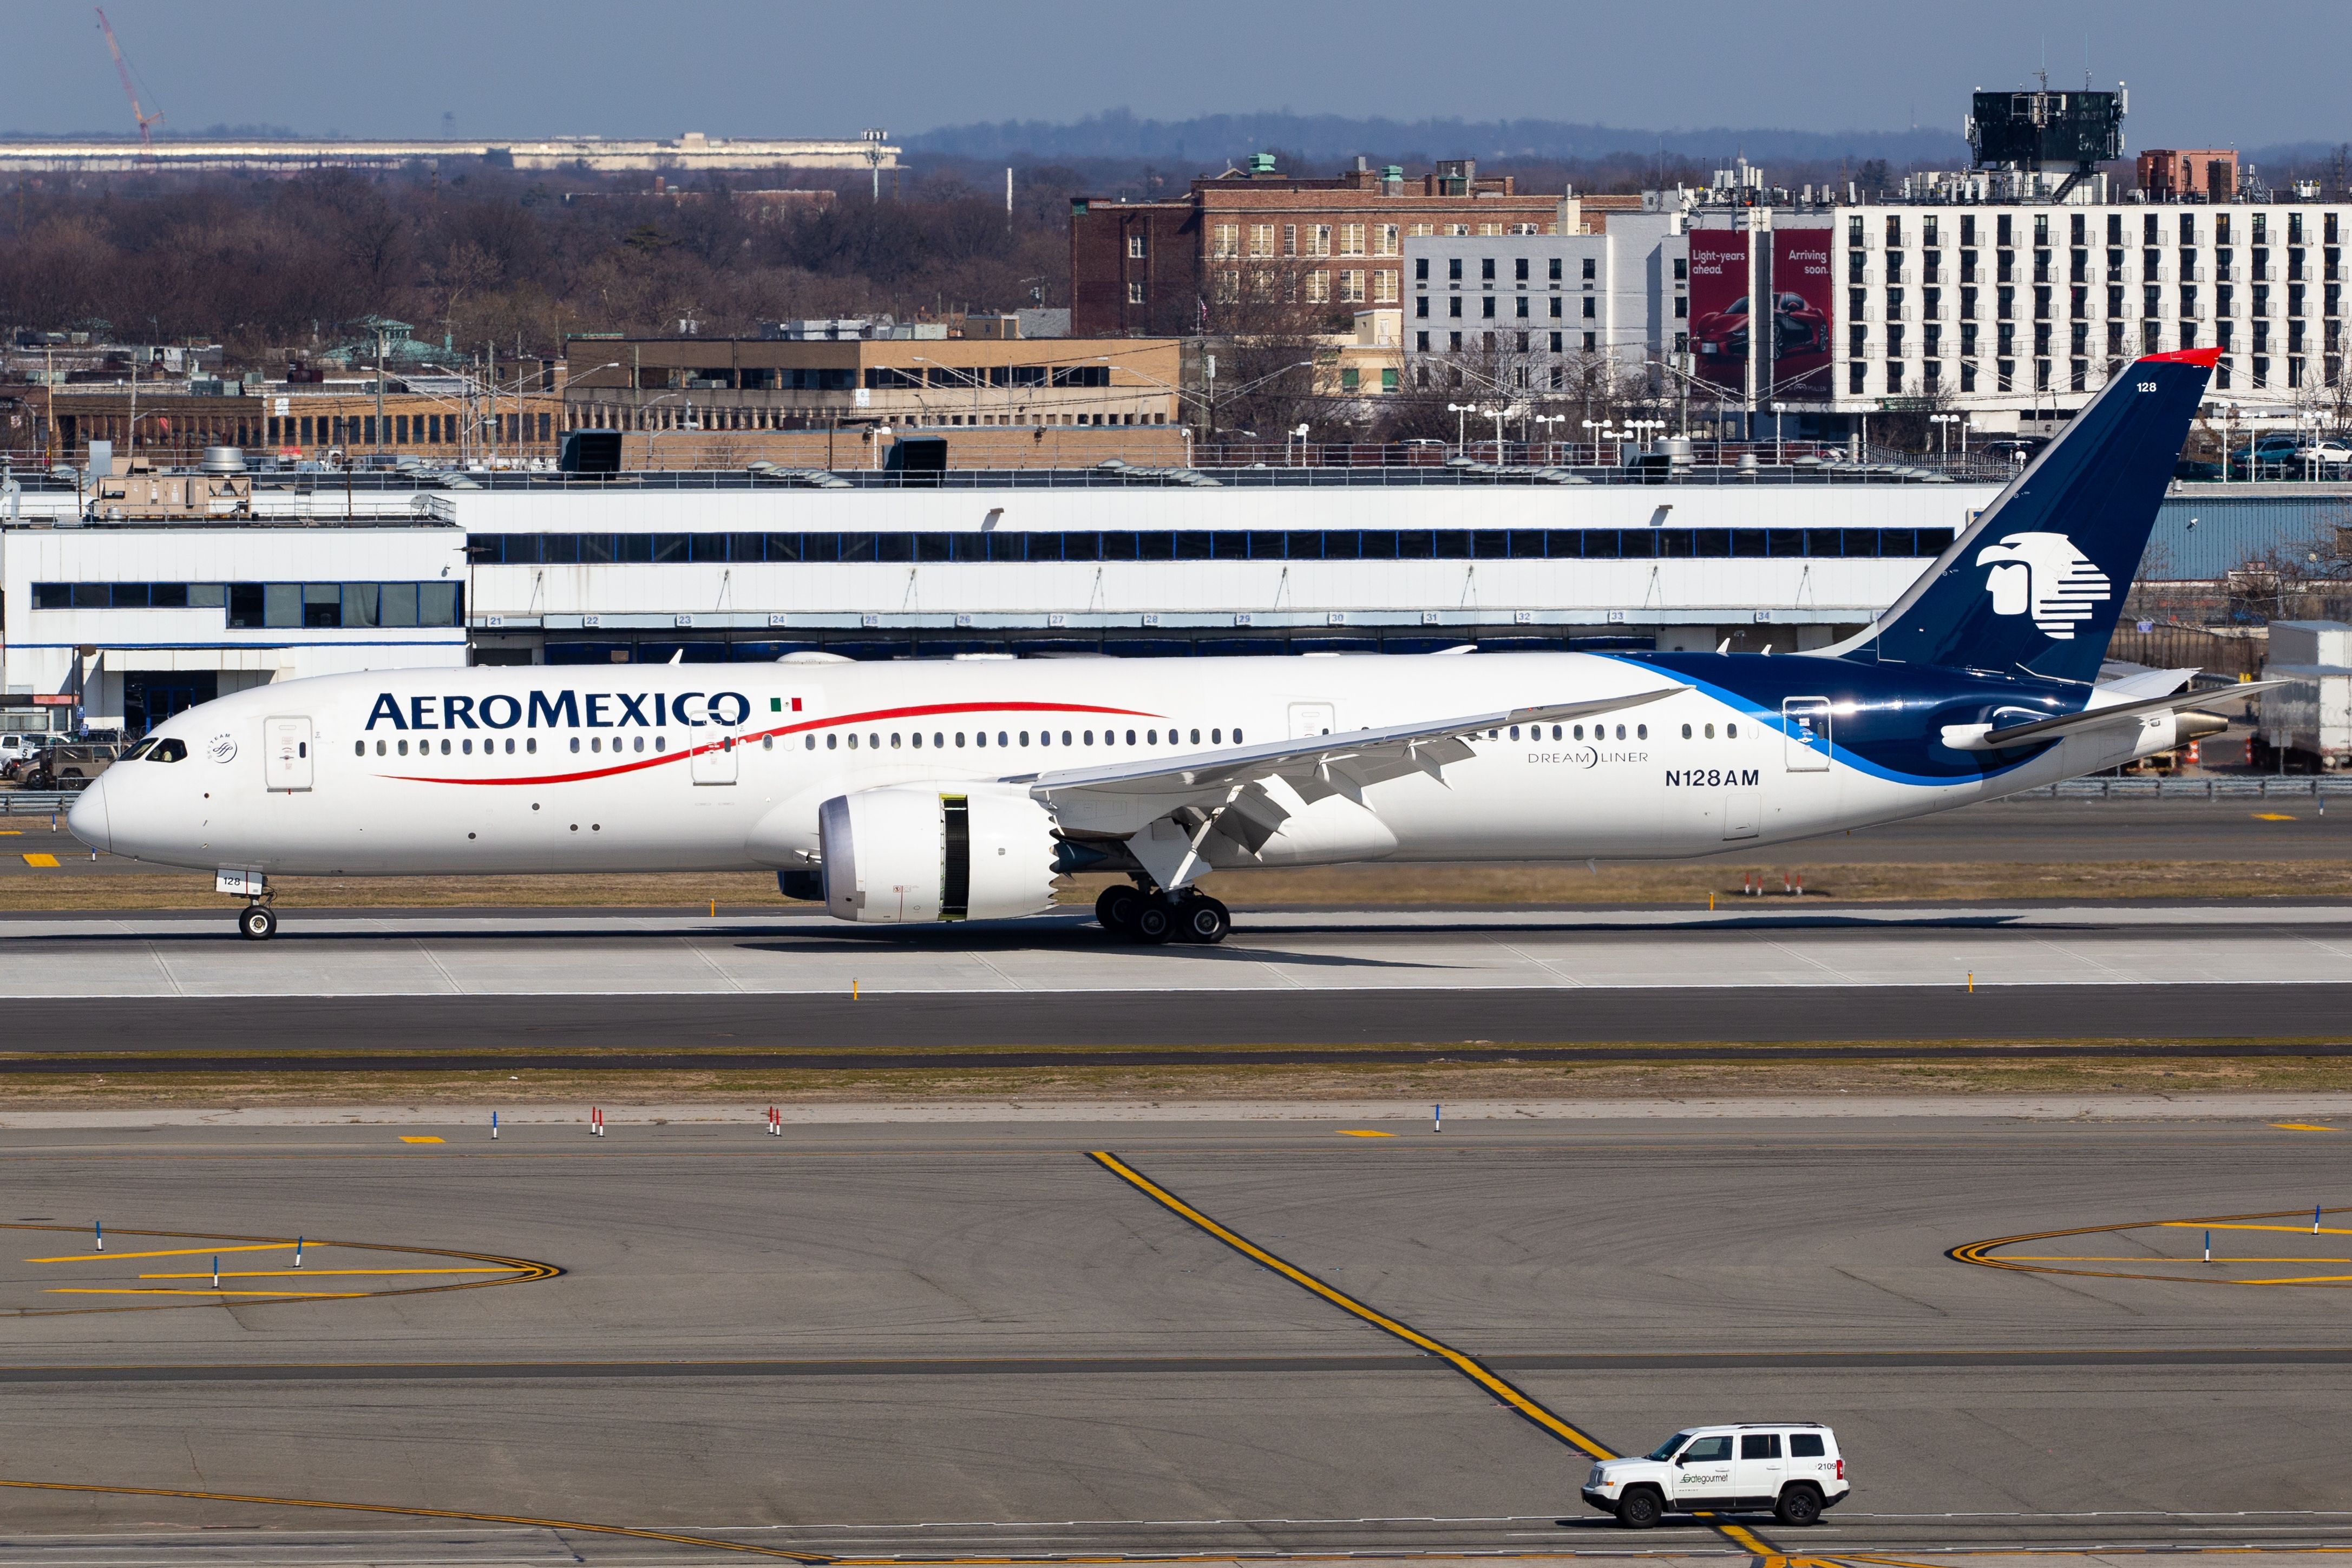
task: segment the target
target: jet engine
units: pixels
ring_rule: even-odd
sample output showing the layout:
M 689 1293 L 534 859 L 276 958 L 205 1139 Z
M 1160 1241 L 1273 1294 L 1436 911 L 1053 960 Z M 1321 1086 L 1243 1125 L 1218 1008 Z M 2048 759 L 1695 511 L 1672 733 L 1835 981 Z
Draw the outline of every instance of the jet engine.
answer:
M 942 784 L 922 787 L 900 786 L 869 789 L 831 799 L 820 808 L 819 828 L 824 901 L 829 914 L 845 920 L 867 923 L 907 923 L 1003 918 L 1038 913 L 1049 907 L 1058 844 L 1048 811 L 1022 790 L 995 784 Z

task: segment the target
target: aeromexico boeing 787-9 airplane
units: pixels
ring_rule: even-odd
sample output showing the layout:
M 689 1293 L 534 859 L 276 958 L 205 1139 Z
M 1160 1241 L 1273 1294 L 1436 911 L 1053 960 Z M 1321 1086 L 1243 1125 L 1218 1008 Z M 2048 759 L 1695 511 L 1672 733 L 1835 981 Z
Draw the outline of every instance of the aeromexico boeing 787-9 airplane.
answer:
M 1229 917 L 1193 884 L 1208 870 L 1369 862 L 1687 858 L 1922 815 L 2053 783 L 2164 749 L 2218 721 L 2189 713 L 2187 669 L 2097 683 L 2103 653 L 2217 355 L 2206 350 L 2148 356 L 2115 379 L 1874 623 L 1843 644 L 1805 653 L 1570 653 L 615 667 L 488 667 L 320 677 L 246 690 L 173 716 L 89 788 L 69 814 L 72 832 L 92 847 L 148 862 L 216 871 L 248 937 L 271 936 L 270 876 L 776 869 L 782 890 L 848 921 L 894 923 L 1009 917 L 1046 910 L 1055 874 L 1093 869 L 1127 874 L 1097 904 L 1106 926 L 1140 942 L 1221 940 Z

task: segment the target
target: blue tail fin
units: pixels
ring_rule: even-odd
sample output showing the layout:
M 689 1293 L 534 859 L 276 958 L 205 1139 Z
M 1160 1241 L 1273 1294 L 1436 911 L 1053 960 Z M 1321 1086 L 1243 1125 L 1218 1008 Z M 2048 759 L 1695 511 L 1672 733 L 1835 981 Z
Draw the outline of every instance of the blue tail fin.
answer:
M 1958 667 L 2084 683 L 2094 681 L 2220 350 L 2203 349 L 2147 356 L 2116 376 L 1901 598 L 1859 637 L 1824 653 L 1851 659 Z

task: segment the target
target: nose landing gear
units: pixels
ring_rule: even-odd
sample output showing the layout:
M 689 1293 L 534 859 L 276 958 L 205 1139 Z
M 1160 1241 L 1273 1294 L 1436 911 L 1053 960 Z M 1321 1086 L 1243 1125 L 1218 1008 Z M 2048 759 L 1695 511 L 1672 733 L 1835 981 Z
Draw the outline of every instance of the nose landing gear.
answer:
M 266 941 L 274 936 L 278 924 L 274 911 L 264 899 L 257 898 L 248 903 L 237 916 L 237 925 L 242 936 L 250 940 Z
M 1230 913 L 1220 901 L 1187 888 L 1173 895 L 1156 888 L 1146 890 L 1127 884 L 1114 884 L 1098 897 L 1096 908 L 1097 919 L 1111 936 L 1137 945 L 1156 946 L 1174 941 L 1204 945 L 1220 944 L 1231 931 Z

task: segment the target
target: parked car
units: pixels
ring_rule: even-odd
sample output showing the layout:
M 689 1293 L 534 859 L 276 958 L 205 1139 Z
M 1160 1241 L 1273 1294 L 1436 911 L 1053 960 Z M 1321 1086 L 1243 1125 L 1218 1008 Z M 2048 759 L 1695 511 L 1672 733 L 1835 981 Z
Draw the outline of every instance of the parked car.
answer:
M 2041 436 L 2007 436 L 1986 441 L 1979 449 L 1988 457 L 2012 462 L 2021 466 L 2050 444 L 2051 438 Z
M 1653 1527 L 1666 1512 L 1770 1511 L 1784 1524 L 1801 1527 L 1816 1523 L 1823 1511 L 1844 1500 L 1851 1491 L 1844 1461 L 1832 1430 L 1814 1422 L 1735 1424 L 1689 1427 L 1675 1433 L 1645 1457 L 1601 1461 L 1592 1466 L 1580 1494 L 1588 1505 L 1615 1515 L 1628 1529 Z
M 36 760 L 22 780 L 27 788 L 37 789 L 79 789 L 104 772 L 117 758 L 123 748 L 118 741 L 73 741 L 50 747 Z
M 0 732 L 0 768 L 18 761 L 31 758 L 51 743 L 53 737 L 46 732 Z
M 2221 464 L 2204 461 L 2182 459 L 2175 463 L 2173 479 L 2196 482 L 2211 482 L 2221 480 L 2223 472 Z

